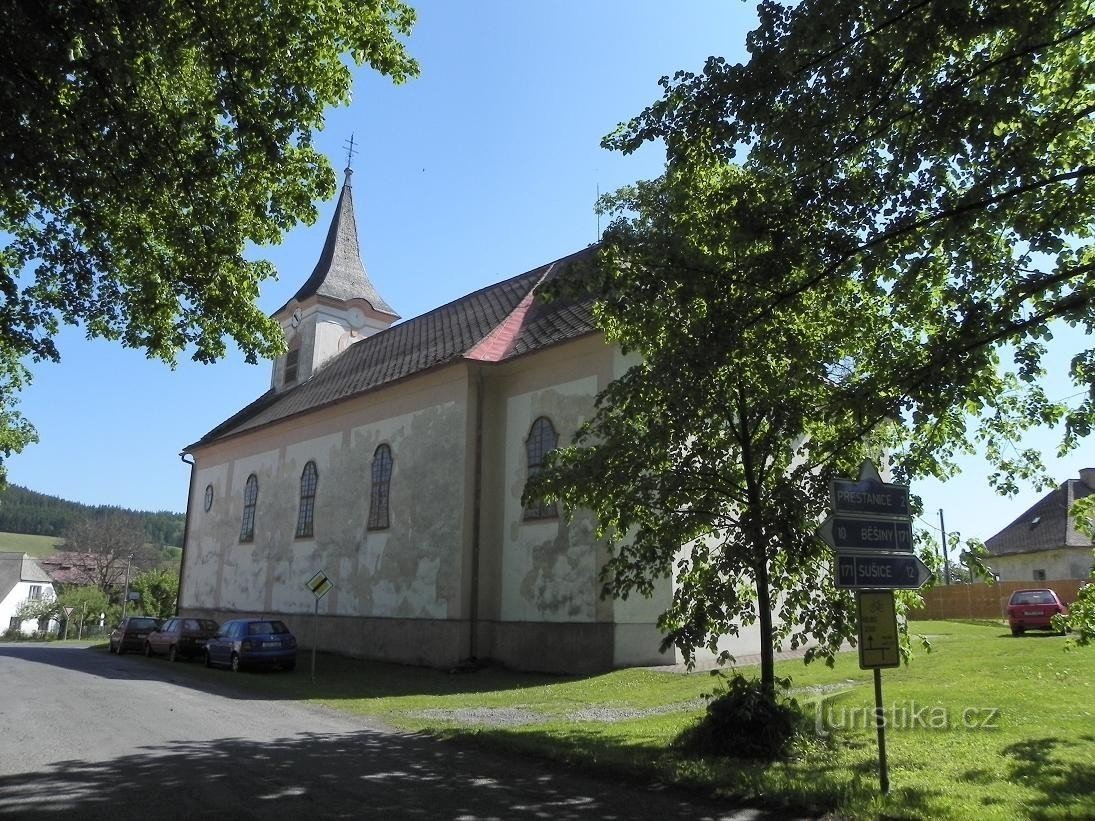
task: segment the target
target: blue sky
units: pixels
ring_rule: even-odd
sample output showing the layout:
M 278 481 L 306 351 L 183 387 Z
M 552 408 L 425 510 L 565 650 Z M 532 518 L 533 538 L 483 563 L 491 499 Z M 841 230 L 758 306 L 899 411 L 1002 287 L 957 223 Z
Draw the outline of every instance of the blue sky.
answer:
M 371 278 L 387 301 L 406 319 L 474 290 L 573 252 L 597 239 L 596 194 L 659 173 L 663 154 L 653 145 L 628 158 L 601 150 L 600 138 L 659 96 L 658 78 L 680 69 L 698 70 L 711 53 L 743 60 L 745 35 L 754 22 L 753 3 L 691 1 L 683 3 L 568 0 L 549 3 L 458 2 L 416 2 L 420 19 L 408 45 L 423 67 L 420 79 L 397 87 L 365 70 L 357 72 L 352 106 L 331 111 L 317 143 L 339 170 L 345 165 L 344 142 L 355 133 L 354 194 L 362 253 Z M 22 397 L 22 411 L 37 427 L 42 441 L 8 460 L 9 481 L 71 500 L 144 509 L 184 510 L 189 474 L 178 451 L 268 388 L 269 365 L 247 366 L 237 353 L 210 367 L 183 360 L 175 370 L 109 343 L 85 340 L 78 328 L 57 337 L 62 363 L 34 365 L 35 381 Z M 985 483 L 986 468 L 971 459 L 962 478 L 912 488 L 924 496 L 928 522 L 937 525 L 937 508 L 944 508 L 948 530 L 985 538 L 1013 519 L 1042 494 L 1032 490 L 1011 501 L 996 498 Z M 263 286 L 260 306 L 272 313 L 294 293 L 316 264 L 334 201 L 322 204 L 318 223 L 291 231 L 280 246 L 254 250 L 275 263 L 281 277 Z M 1089 449 L 1053 465 L 1058 479 L 1075 477 L 1079 468 L 1095 464 Z M 1059 373 L 1050 386 L 1054 398 L 1074 392 Z M 1052 452 L 1052 436 L 1031 441 Z M 1053 363 L 1062 374 L 1068 359 L 1062 354 Z

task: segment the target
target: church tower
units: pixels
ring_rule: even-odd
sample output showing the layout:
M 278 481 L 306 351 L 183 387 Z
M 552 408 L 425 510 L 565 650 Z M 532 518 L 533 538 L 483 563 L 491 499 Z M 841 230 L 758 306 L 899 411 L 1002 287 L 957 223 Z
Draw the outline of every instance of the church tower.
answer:
M 369 278 L 360 255 L 351 187 L 352 168 L 346 167 L 344 182 L 320 258 L 308 279 L 292 298 L 273 315 L 281 324 L 288 343 L 288 351 L 273 362 L 271 387 L 281 391 L 306 380 L 334 356 L 352 344 L 387 328 L 400 318 L 379 294 Z

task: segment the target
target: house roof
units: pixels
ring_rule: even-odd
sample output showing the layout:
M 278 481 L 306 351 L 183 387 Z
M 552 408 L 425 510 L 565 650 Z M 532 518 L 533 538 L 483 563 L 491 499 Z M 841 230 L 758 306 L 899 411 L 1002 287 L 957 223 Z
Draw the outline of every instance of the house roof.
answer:
M 51 579 L 32 557 L 24 553 L 16 552 L 0 552 L 0 600 L 3 600 L 20 581 L 39 583 L 50 583 Z
M 1077 530 L 1075 523 L 1067 514 L 1073 502 L 1094 494 L 1095 490 L 1079 479 L 1069 479 L 1041 499 L 1011 523 L 985 542 L 986 548 L 991 555 L 1002 555 L 1033 552 L 1070 547 L 1089 548 L 1093 541 Z
M 97 563 L 93 554 L 68 551 L 55 551 L 47 557 L 40 559 L 39 563 L 43 569 L 54 583 L 66 585 L 87 585 L 96 584 L 96 575 Z
M 353 171 L 346 168 L 346 176 L 320 257 L 312 273 L 290 301 L 275 313 L 280 313 L 294 300 L 300 302 L 312 296 L 320 296 L 342 301 L 360 298 L 365 300 L 377 311 L 399 319 L 398 315 L 381 296 L 369 278 L 360 255 L 350 180 Z
M 413 319 L 395 325 L 348 347 L 303 383 L 281 391 L 271 389 L 205 435 L 188 448 L 198 447 L 353 397 L 460 359 L 500 362 L 596 331 L 590 297 L 559 297 L 546 302 L 535 293 L 540 284 L 560 275 L 573 262 L 591 253 L 592 247 L 477 291 Z

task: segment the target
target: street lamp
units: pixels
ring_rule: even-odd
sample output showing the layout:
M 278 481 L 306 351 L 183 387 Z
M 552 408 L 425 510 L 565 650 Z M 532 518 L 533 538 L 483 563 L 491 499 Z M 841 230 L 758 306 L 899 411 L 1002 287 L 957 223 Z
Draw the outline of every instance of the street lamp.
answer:
M 121 618 L 124 622 L 129 596 L 129 586 L 131 565 L 133 557 L 131 552 L 128 557 L 125 578 L 125 591 L 123 601 L 123 606 Z

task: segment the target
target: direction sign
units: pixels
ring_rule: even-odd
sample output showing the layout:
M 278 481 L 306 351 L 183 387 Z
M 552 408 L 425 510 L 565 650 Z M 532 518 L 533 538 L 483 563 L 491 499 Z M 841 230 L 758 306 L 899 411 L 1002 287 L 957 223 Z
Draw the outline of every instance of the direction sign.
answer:
M 850 553 L 837 553 L 837 561 L 836 586 L 840 588 L 911 589 L 917 589 L 927 582 L 932 576 L 930 569 L 914 554 L 886 554 L 870 555 Z
M 911 520 L 836 515 L 828 517 L 818 530 L 816 534 L 832 547 L 839 550 L 843 548 L 911 552 L 913 548 L 913 533 Z
M 900 667 L 899 639 L 893 590 L 882 591 L 858 591 L 857 596 L 858 622 L 858 640 L 860 669 L 876 669 Z
M 864 515 L 879 514 L 887 516 L 906 517 L 911 516 L 908 486 L 884 483 L 880 479 L 862 478 L 856 481 L 840 479 L 832 481 L 832 506 L 834 513 L 860 514 Z

